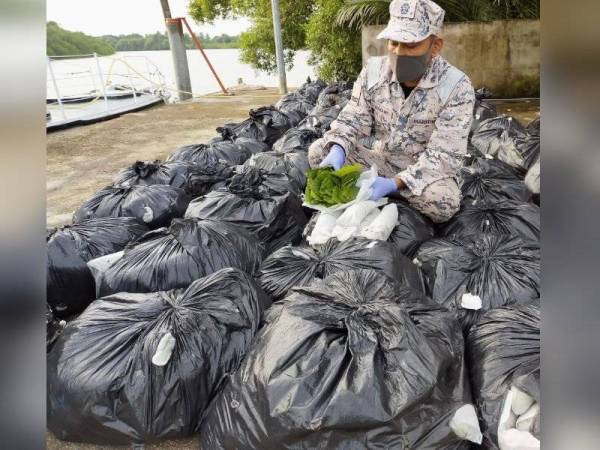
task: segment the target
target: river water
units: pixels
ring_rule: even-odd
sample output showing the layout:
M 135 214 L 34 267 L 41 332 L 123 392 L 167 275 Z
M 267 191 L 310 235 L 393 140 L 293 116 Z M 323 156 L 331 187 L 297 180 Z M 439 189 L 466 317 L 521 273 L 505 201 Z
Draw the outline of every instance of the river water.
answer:
M 140 51 L 136 52 L 120 52 L 109 57 L 87 58 L 60 60 L 52 60 L 52 68 L 61 96 L 82 95 L 102 85 L 101 81 L 127 85 L 131 82 L 135 87 L 146 87 L 152 82 L 159 83 L 158 71 L 164 75 L 166 84 L 174 90 L 175 86 L 173 65 L 170 51 Z M 240 77 L 247 85 L 279 86 L 277 74 L 267 74 L 239 61 L 240 49 L 210 49 L 205 52 L 225 86 L 236 86 Z M 219 86 L 209 69 L 199 50 L 188 50 L 187 54 L 193 93 L 198 95 L 219 91 Z M 302 84 L 308 76 L 314 77 L 314 68 L 307 63 L 310 52 L 300 51 L 295 55 L 293 68 L 287 72 L 287 82 L 289 87 L 296 87 Z M 50 71 L 48 69 L 47 86 L 47 96 L 55 99 L 56 93 Z M 99 74 L 98 65 L 101 67 L 102 79 Z

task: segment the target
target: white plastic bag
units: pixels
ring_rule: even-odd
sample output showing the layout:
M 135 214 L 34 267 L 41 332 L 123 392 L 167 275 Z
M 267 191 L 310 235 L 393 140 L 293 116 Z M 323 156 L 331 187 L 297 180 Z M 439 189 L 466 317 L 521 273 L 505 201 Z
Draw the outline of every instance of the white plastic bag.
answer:
M 534 194 L 540 194 L 540 159 L 538 158 L 536 162 L 531 166 L 526 175 L 524 181 L 528 189 Z
M 483 439 L 480 429 L 477 414 L 473 405 L 469 404 L 465 404 L 456 411 L 449 424 L 454 433 L 460 438 L 474 443 L 481 444 Z
M 337 218 L 341 215 L 341 211 L 335 211 L 331 212 L 319 212 L 314 227 L 311 233 L 307 238 L 308 245 L 316 245 L 323 244 L 333 236 L 333 230 L 335 226 Z
M 470 293 L 464 293 L 461 298 L 461 307 L 465 309 L 478 310 L 482 308 L 482 300 L 478 295 L 474 295 Z
M 516 422 L 516 429 L 523 431 L 531 431 L 534 422 L 537 416 L 540 412 L 540 408 L 538 403 L 536 401 L 523 415 L 519 416 Z
M 517 416 L 519 416 L 523 414 L 532 406 L 535 401 L 531 396 L 512 385 L 511 390 L 513 394 L 512 399 L 512 403 L 511 408 L 513 413 Z
M 175 346 L 175 339 L 171 333 L 168 332 L 163 335 L 158 344 L 155 352 L 152 358 L 152 364 L 156 366 L 162 366 L 166 365 L 171 357 L 173 351 Z
M 360 235 L 366 238 L 370 239 L 386 241 L 388 239 L 396 225 L 398 220 L 398 208 L 393 204 L 385 206 L 375 219 L 361 231 Z
M 377 202 L 367 200 L 355 203 L 346 209 L 337 220 L 334 228 L 333 229 L 333 234 L 338 240 L 343 241 L 357 235 L 362 223 L 373 211 L 377 209 Z
M 517 417 L 512 410 L 514 392 L 512 389 L 507 393 L 498 427 L 498 443 L 501 450 L 540 450 L 540 441 L 528 431 L 523 431 L 515 429 Z
M 316 205 L 303 202 L 303 206 L 323 212 L 329 212 L 342 211 L 359 202 L 366 201 L 370 198 L 372 191 L 372 186 L 378 176 L 376 166 L 372 166 L 370 169 L 362 173 L 356 183 L 356 186 L 360 188 L 355 199 L 349 202 L 329 207 L 322 205 Z M 376 202 L 378 207 L 379 206 L 386 204 L 388 200 L 384 197 Z
M 361 236 L 365 229 L 366 230 L 375 220 L 380 214 L 381 211 L 377 208 L 376 208 L 369 213 L 361 223 L 359 229 L 357 233 L 358 236 Z

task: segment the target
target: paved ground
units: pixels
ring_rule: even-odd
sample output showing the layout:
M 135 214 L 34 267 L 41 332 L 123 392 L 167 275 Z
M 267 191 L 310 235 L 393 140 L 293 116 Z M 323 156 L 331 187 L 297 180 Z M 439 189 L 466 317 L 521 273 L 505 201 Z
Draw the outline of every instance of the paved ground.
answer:
M 509 101 L 505 102 L 497 103 L 496 107 L 499 113 L 510 115 L 518 119 L 522 124 L 526 125 L 533 120 L 540 117 L 540 105 L 539 100 L 531 100 L 533 101 L 513 102 Z
M 58 440 L 52 433 L 48 432 L 47 434 L 46 449 L 49 450 L 123 450 L 134 449 L 132 446 L 101 446 L 76 443 L 70 443 Z M 200 450 L 198 438 L 193 438 L 191 439 L 183 439 L 166 441 L 156 445 L 146 445 L 143 447 L 135 447 L 135 449 L 156 450 Z
M 280 96 L 275 88 L 243 92 L 231 97 L 218 96 L 204 97 L 190 103 L 158 106 L 107 121 L 50 133 L 47 138 L 47 225 L 53 226 L 69 223 L 73 212 L 96 191 L 109 184 L 118 172 L 137 160 L 163 159 L 179 147 L 183 145 L 205 142 L 216 135 L 215 128 L 227 122 L 240 121 L 247 118 L 249 109 L 276 103 Z

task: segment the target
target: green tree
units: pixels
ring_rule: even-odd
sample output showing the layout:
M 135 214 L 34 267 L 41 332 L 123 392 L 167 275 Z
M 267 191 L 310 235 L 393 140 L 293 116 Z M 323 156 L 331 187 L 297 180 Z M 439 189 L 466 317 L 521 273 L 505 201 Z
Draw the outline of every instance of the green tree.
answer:
M 342 28 L 334 23 L 340 9 L 344 5 L 344 0 L 317 0 L 315 11 L 311 16 L 306 27 L 306 45 L 311 51 L 309 62 L 317 67 L 317 73 L 319 77 L 328 80 L 351 80 L 356 78 L 361 69 L 362 64 L 361 55 L 361 40 L 360 31 L 353 29 Z
M 245 16 L 250 17 L 252 24 L 251 28 L 240 35 L 239 43 L 241 51 L 240 61 L 247 63 L 260 70 L 275 72 L 277 68 L 276 63 L 271 4 L 270 0 L 191 0 L 189 6 L 190 15 L 197 21 L 201 23 L 210 23 L 219 18 L 227 18 Z M 284 58 L 288 68 L 292 67 L 294 52 L 305 47 L 306 33 L 306 26 L 314 8 L 314 2 L 310 0 L 281 0 L 280 5 L 282 28 L 282 37 L 285 49 Z
M 518 19 L 540 19 L 540 0 L 435 0 L 446 11 L 445 22 L 484 21 Z M 337 17 L 336 23 L 356 30 L 365 25 L 385 24 L 389 19 L 389 5 L 392 0 L 346 0 Z
M 96 53 L 100 55 L 109 55 L 115 53 L 115 48 L 108 42 L 100 38 L 92 37 L 80 32 L 74 32 L 63 29 L 55 22 L 47 22 L 47 55 L 52 56 L 59 56 L 85 54 Z

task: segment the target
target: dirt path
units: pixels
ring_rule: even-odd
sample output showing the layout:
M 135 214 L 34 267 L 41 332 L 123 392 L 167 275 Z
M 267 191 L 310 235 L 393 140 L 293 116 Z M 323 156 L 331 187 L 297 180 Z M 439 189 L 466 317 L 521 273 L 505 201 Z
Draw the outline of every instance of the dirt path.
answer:
M 247 118 L 250 109 L 275 103 L 280 97 L 275 87 L 264 90 L 241 92 L 232 97 L 217 96 L 201 98 L 191 103 L 171 105 L 162 105 L 103 122 L 50 133 L 47 138 L 47 226 L 55 226 L 69 223 L 73 212 L 96 191 L 109 184 L 118 172 L 137 160 L 164 159 L 178 147 L 189 144 L 203 143 L 217 135 L 215 128 L 227 122 L 238 121 Z

